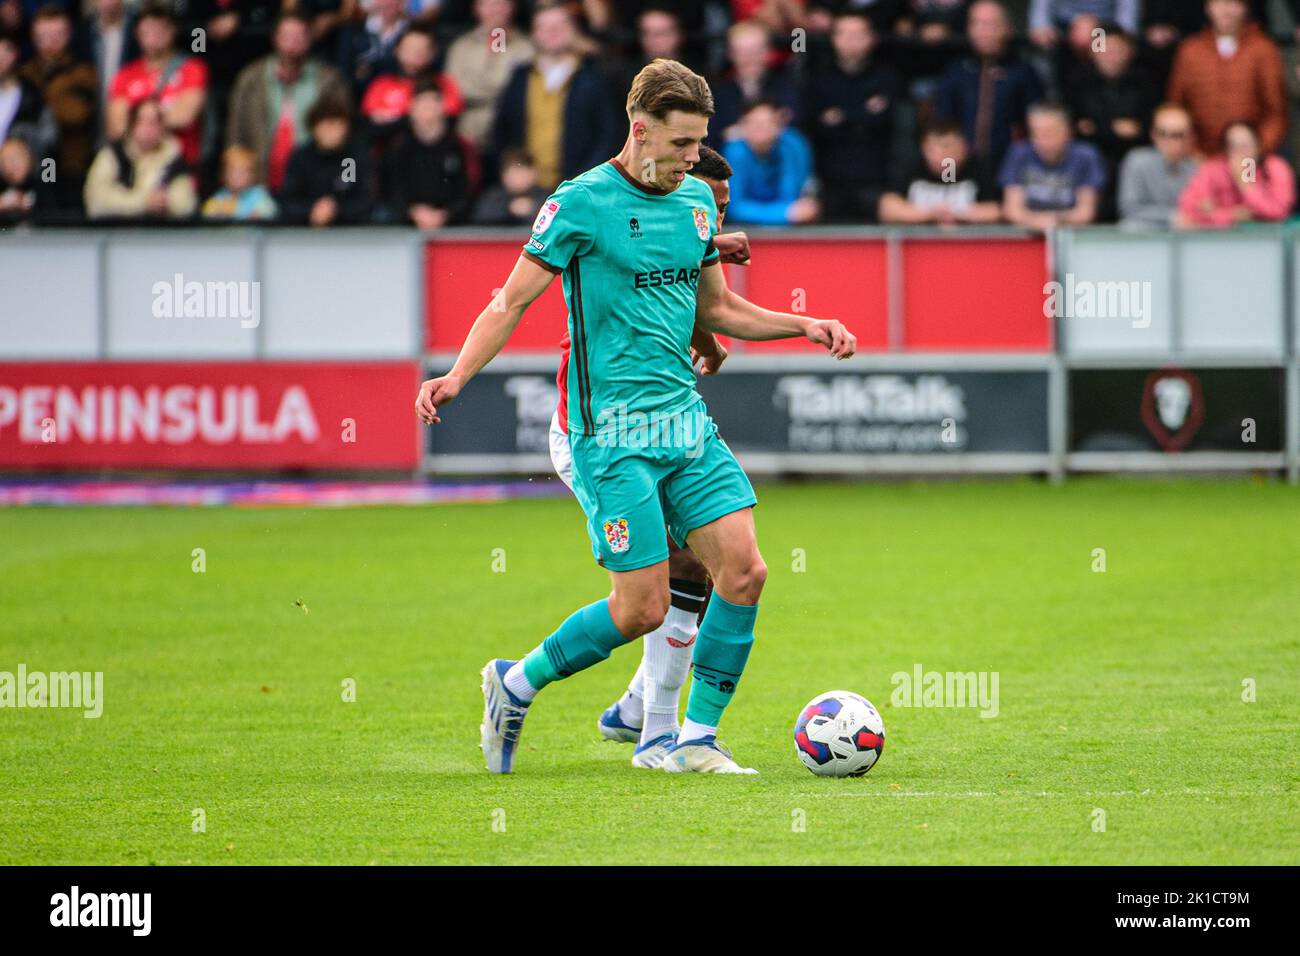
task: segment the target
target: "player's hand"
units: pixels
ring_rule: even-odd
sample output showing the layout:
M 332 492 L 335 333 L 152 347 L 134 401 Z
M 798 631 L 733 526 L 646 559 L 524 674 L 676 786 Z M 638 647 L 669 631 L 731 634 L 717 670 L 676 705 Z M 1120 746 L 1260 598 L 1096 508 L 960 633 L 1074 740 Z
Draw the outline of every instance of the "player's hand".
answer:
M 709 335 L 713 342 L 713 349 L 700 350 L 693 346 L 691 348 L 691 355 L 692 365 L 698 365 L 702 375 L 709 375 L 716 374 L 728 355 L 728 350 L 715 336 Z
M 741 265 L 747 264 L 751 256 L 749 241 L 745 232 L 739 231 L 715 235 L 713 241 L 720 254 L 720 262 Z
M 825 346 L 832 356 L 840 361 L 856 353 L 856 338 L 841 322 L 834 320 L 815 320 L 807 327 L 806 336 L 810 341 Z
M 429 425 L 440 423 L 441 419 L 438 415 L 438 408 L 455 398 L 461 390 L 461 383 L 458 377 L 449 374 L 444 376 L 424 381 L 421 386 L 415 404 L 415 411 L 422 424 Z

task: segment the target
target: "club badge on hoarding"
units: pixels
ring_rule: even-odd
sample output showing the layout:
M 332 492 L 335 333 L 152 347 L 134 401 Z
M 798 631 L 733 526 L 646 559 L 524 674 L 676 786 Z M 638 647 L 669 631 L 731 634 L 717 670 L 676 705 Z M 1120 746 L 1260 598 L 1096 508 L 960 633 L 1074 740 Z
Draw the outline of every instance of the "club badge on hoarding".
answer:
M 701 208 L 696 207 L 692 209 L 696 231 L 701 240 L 708 240 L 710 232 L 707 211 Z
M 624 517 L 613 520 L 606 520 L 603 525 L 604 532 L 608 543 L 613 553 L 622 553 L 627 551 L 630 543 L 629 539 L 628 522 Z
M 1194 373 L 1181 369 L 1168 368 L 1155 371 L 1148 375 L 1143 390 L 1141 413 L 1143 422 L 1163 450 L 1174 452 L 1185 449 L 1204 422 L 1205 408 L 1200 381 Z
M 533 224 L 532 231 L 533 235 L 541 235 L 549 228 L 560 208 L 560 203 L 554 200 L 547 200 L 540 210 Z

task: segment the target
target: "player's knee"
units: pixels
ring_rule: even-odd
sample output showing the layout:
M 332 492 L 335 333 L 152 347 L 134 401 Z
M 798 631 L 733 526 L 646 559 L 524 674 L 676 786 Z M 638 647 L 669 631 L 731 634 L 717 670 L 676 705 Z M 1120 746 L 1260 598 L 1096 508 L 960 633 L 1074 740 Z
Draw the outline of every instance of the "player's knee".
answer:
M 767 578 L 768 569 L 760 555 L 756 551 L 752 556 L 736 564 L 728 570 L 726 591 L 734 596 L 731 600 L 737 600 L 746 604 L 756 603 L 761 593 Z
M 621 604 L 615 617 L 615 624 L 619 631 L 630 640 L 655 631 L 663 622 L 667 614 L 669 603 L 668 594 L 647 594 Z

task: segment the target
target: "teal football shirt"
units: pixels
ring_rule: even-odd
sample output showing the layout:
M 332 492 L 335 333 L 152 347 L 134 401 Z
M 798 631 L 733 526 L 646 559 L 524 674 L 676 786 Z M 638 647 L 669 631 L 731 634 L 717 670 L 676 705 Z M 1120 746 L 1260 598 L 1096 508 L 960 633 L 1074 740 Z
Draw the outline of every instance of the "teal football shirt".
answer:
M 689 354 L 700 271 L 720 261 L 713 243 L 717 215 L 711 187 L 689 174 L 675 189 L 666 192 L 635 181 L 614 159 L 561 184 L 542 206 L 523 251 L 528 258 L 562 278 L 572 350 L 567 376 L 569 431 L 592 436 L 610 416 L 640 413 L 677 414 L 699 400 Z

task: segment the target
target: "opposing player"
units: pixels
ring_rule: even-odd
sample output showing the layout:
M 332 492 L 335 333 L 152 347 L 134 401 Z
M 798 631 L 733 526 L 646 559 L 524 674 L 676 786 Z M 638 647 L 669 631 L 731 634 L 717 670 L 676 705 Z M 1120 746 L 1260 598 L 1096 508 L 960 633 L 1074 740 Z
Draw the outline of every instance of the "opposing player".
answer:
M 606 740 L 637 743 L 631 762 L 635 768 L 657 769 L 677 739 L 680 692 L 688 672 L 701 611 L 708 596 L 710 584 L 707 569 L 688 548 L 679 548 L 667 533 L 669 572 L 669 606 L 663 624 L 642 639 L 642 659 L 625 693 L 599 716 L 596 727 Z M 721 233 L 729 198 L 730 165 L 721 154 L 707 146 L 700 146 L 700 158 L 689 173 L 709 185 L 717 211 L 715 242 L 722 263 L 746 264 L 751 253 L 745 232 Z M 567 383 L 570 342 L 567 332 L 561 343 L 562 355 L 557 377 L 559 401 L 550 429 L 550 453 L 557 475 L 572 489 L 572 464 L 567 428 Z M 715 336 L 696 327 L 691 346 L 693 363 L 698 362 L 704 375 L 717 373 L 728 353 Z
M 415 411 L 426 425 L 440 422 L 439 411 L 500 351 L 525 311 L 557 274 L 562 274 L 573 348 L 568 379 L 568 427 L 575 494 L 584 510 L 596 560 L 610 572 L 611 594 L 574 612 L 522 660 L 493 659 L 484 666 L 481 744 L 489 771 L 511 773 L 523 722 L 539 691 L 607 658 L 614 649 L 661 626 L 668 608 L 668 553 L 662 528 L 700 557 L 714 581 L 714 591 L 693 647 L 694 679 L 680 735 L 662 765 L 671 772 L 747 773 L 716 740 L 717 727 L 734 694 L 750 653 L 766 569 L 756 544 L 752 510 L 756 500 L 752 487 L 717 431 L 696 389 L 689 351 L 694 328 L 752 340 L 805 336 L 841 359 L 854 354 L 857 342 L 841 323 L 762 309 L 725 289 L 713 240 L 717 212 L 709 186 L 687 175 L 698 158 L 714 103 L 706 81 L 679 63 L 658 58 L 638 73 L 628 97 L 629 136 L 617 157 L 561 185 L 539 212 L 530 239 L 501 291 L 477 318 L 451 371 L 421 384 Z

